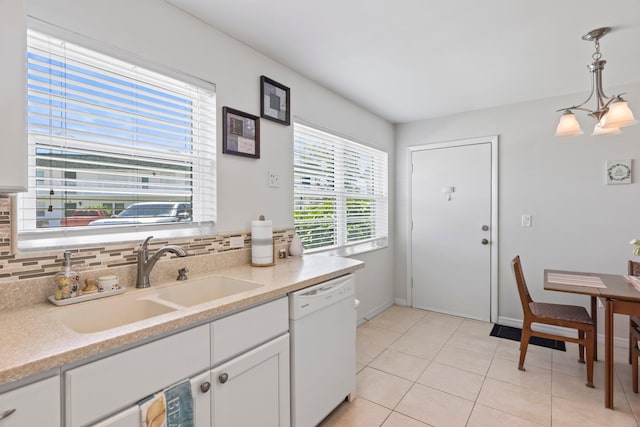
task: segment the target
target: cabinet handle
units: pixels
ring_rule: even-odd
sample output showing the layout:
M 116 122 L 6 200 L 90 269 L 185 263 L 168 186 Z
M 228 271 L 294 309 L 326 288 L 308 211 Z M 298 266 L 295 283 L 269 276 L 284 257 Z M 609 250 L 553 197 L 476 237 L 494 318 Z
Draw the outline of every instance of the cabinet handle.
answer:
M 202 392 L 203 393 L 207 393 L 209 390 L 211 385 L 209 381 L 205 382 L 200 385 L 200 389 Z
M 8 417 L 16 411 L 16 409 L 10 409 L 5 411 L 0 414 L 0 420 L 2 420 Z
M 227 382 L 229 377 L 227 373 L 222 373 L 224 374 L 220 374 L 218 378 L 221 384 L 222 382 L 223 384 Z

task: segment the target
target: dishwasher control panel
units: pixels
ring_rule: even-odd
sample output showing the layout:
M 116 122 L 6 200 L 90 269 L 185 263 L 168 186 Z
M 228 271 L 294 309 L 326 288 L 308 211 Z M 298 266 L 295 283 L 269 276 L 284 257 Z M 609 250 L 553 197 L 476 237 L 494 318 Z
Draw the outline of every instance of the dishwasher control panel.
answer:
M 289 298 L 290 308 L 290 319 L 295 319 L 303 317 L 311 313 L 349 297 L 355 296 L 355 282 L 353 273 L 344 276 L 306 288 L 291 294 Z

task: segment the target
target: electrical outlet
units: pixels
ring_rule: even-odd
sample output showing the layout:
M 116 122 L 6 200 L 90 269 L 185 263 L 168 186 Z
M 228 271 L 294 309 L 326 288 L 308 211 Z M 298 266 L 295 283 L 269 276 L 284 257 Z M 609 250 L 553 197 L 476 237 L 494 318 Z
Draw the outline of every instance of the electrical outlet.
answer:
M 231 236 L 230 239 L 230 248 L 242 248 L 244 245 L 244 240 L 243 236 Z
M 272 188 L 279 188 L 280 186 L 280 178 L 278 173 L 277 172 L 269 171 L 268 174 L 268 186 Z

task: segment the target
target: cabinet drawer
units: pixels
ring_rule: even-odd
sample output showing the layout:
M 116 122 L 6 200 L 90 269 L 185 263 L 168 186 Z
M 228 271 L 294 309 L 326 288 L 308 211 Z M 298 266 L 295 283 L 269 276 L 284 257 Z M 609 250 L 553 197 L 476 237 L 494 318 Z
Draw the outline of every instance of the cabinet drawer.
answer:
M 244 352 L 280 335 L 289 330 L 288 313 L 288 299 L 286 297 L 230 316 L 213 322 L 211 328 L 212 362 L 214 366 L 219 363 Z
M 142 398 L 209 367 L 210 358 L 209 325 L 204 325 L 123 352 L 65 372 L 66 388 L 66 426 L 77 426 L 89 424 L 119 410 L 123 409 Z
M 4 427 L 47 426 L 60 426 L 60 378 L 56 376 L 27 385 L 0 395 L 0 414 L 13 410 L 15 410 L 0 421 L 0 426 Z

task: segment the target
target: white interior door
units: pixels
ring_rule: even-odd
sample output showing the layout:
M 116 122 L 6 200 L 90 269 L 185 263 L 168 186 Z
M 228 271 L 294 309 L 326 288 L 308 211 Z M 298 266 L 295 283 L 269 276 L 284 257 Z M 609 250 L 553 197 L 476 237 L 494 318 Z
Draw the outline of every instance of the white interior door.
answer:
M 434 148 L 412 151 L 413 170 L 411 179 L 412 197 L 412 217 L 413 225 L 411 245 L 412 263 L 412 304 L 416 307 L 486 321 L 491 321 L 492 283 L 491 279 L 492 267 L 492 178 L 492 141 L 462 145 L 440 145 Z

